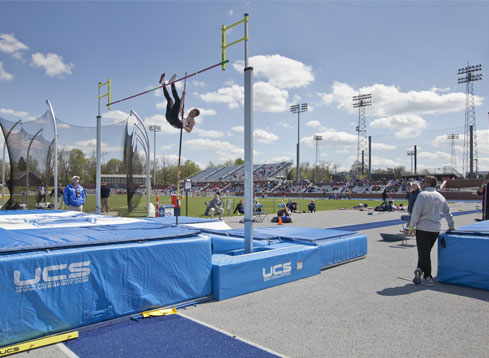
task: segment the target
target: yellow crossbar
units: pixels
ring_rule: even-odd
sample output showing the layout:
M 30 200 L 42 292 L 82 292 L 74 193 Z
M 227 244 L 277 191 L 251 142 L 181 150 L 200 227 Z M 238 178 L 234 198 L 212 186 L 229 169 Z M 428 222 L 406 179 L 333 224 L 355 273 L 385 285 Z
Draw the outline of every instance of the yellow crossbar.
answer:
M 73 331 L 75 332 L 71 332 L 43 338 L 22 343 L 6 347 L 0 348 L 0 357 L 2 357 L 21 352 L 53 344 L 72 339 L 78 338 L 78 331 Z

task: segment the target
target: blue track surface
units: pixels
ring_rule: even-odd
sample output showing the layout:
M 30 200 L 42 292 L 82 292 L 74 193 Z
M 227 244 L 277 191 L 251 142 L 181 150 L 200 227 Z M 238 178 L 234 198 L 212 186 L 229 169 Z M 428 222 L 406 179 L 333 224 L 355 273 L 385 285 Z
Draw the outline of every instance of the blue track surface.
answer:
M 133 320 L 97 329 L 81 332 L 78 339 L 65 343 L 71 350 L 81 358 L 124 358 L 149 357 L 153 358 L 162 357 L 230 357 L 237 358 L 244 357 L 278 357 L 273 354 L 178 315 L 148 318 L 138 321 Z
M 336 227 L 330 228 L 333 229 L 351 231 L 367 230 L 382 227 L 400 225 L 405 221 L 398 219 L 394 219 L 390 220 L 375 222 L 361 224 L 351 225 Z M 452 213 L 453 216 L 457 216 L 464 215 L 468 214 L 481 213 L 481 209 L 476 209 L 478 210 L 474 210 L 459 212 Z

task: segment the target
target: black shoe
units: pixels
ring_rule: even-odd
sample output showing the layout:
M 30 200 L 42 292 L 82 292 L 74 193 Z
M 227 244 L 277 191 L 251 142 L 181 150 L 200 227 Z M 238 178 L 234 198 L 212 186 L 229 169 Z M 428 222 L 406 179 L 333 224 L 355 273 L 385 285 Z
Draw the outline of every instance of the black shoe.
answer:
M 422 272 L 420 268 L 417 268 L 414 272 L 415 276 L 413 280 L 413 283 L 416 285 L 422 284 L 421 283 Z

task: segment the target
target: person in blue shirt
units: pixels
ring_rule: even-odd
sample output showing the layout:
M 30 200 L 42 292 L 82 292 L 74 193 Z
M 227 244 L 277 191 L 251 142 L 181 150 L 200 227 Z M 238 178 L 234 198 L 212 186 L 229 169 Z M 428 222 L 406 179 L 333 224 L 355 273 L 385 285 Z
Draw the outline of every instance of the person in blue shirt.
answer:
M 63 194 L 63 200 L 67 207 L 67 210 L 72 211 L 83 211 L 83 204 L 84 206 L 86 195 L 85 190 L 79 183 L 80 177 L 76 175 L 72 179 L 72 183 L 65 187 Z

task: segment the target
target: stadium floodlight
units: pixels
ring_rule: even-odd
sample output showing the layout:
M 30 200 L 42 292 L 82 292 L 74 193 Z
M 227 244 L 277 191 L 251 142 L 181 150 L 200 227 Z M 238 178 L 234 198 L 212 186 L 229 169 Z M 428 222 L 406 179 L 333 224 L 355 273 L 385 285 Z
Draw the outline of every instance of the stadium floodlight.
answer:
M 366 154 L 368 147 L 366 124 L 365 111 L 365 107 L 373 105 L 371 100 L 372 96 L 369 92 L 368 94 L 361 94 L 352 97 L 353 103 L 353 108 L 359 108 L 358 122 L 358 126 L 356 126 L 357 138 L 357 161 L 360 162 L 360 156 L 362 152 Z M 362 168 L 364 164 L 362 159 Z
M 472 170 L 474 161 L 478 162 L 478 156 L 477 135 L 475 111 L 474 94 L 473 82 L 482 80 L 482 73 L 474 73 L 482 70 L 482 64 L 472 65 L 467 64 L 467 66 L 463 68 L 459 68 L 457 74 L 465 76 L 457 78 L 457 84 L 466 84 L 466 99 L 465 114 L 464 137 L 463 166 L 462 172 L 465 178 L 468 168 L 471 168 L 470 177 L 473 176 Z M 473 131 L 471 136 L 469 129 L 472 125 Z
M 149 131 L 153 131 L 154 133 L 154 179 L 153 184 L 155 187 L 156 183 L 156 133 L 161 131 L 161 125 L 149 125 Z
M 296 112 L 298 115 L 298 130 L 297 151 L 297 171 L 296 176 L 298 184 L 300 180 L 300 113 L 302 113 L 308 111 L 308 104 L 306 103 L 301 103 L 303 104 L 298 104 L 290 106 L 290 112 L 295 114 Z

